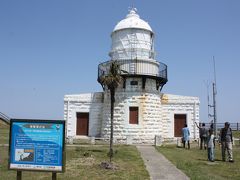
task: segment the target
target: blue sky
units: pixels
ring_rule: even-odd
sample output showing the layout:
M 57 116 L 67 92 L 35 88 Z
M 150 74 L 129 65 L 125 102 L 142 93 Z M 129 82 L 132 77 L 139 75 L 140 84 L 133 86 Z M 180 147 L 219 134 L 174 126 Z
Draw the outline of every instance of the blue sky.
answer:
M 75 0 L 67 1 L 55 0 L 24 0 L 20 1 L 2 0 L 0 4 L 0 80 L 1 84 L 0 91 L 0 111 L 13 118 L 30 118 L 63 119 L 63 97 L 67 94 L 73 94 L 102 91 L 101 87 L 97 82 L 97 67 L 100 62 L 109 60 L 108 54 L 111 46 L 111 40 L 110 35 L 115 25 L 127 15 L 128 9 L 132 4 L 136 7 L 141 18 L 148 21 L 155 33 L 155 49 L 157 53 L 157 60 L 163 62 L 168 65 L 168 74 L 169 80 L 162 91 L 166 93 L 199 97 L 201 102 L 200 111 L 200 120 L 207 122 L 207 93 L 206 82 L 212 83 L 213 77 L 213 56 L 215 56 L 218 94 L 217 95 L 217 109 L 218 121 L 239 122 L 240 115 L 239 106 L 240 97 L 239 92 L 240 86 L 237 80 L 240 76 L 240 10 L 240 0 L 203 0 L 199 1 L 189 0 L 138 0 L 132 1 L 120 0 L 87 0 L 83 1 Z

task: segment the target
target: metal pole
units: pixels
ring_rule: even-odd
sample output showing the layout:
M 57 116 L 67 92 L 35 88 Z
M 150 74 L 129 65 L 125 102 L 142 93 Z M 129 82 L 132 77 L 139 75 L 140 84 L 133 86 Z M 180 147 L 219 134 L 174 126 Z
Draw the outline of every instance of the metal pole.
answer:
M 15 179 L 19 180 L 22 180 L 22 171 L 17 171 L 17 178 Z
M 57 180 L 57 174 L 58 173 L 54 172 L 52 174 L 52 180 Z
M 215 83 L 213 83 L 213 106 L 214 110 L 213 115 L 214 113 L 214 132 L 216 138 L 217 136 L 217 121 L 216 106 L 216 96 Z
M 193 109 L 194 107 L 194 138 L 196 141 L 196 123 L 195 125 L 196 121 L 196 103 L 195 101 L 193 105 L 194 105 Z
M 210 114 L 210 112 L 209 108 L 211 107 L 209 101 L 209 82 L 207 81 L 206 80 L 205 84 L 207 88 L 207 96 L 208 110 L 208 121 L 210 121 L 210 116 L 211 118 Z
M 217 89 L 216 85 L 217 87 L 216 76 L 216 72 L 215 61 L 215 57 L 213 56 L 214 73 L 214 77 L 213 90 L 213 96 L 214 100 L 213 98 L 214 104 L 214 127 L 215 137 L 217 137 L 217 118 L 216 105 L 216 101 Z

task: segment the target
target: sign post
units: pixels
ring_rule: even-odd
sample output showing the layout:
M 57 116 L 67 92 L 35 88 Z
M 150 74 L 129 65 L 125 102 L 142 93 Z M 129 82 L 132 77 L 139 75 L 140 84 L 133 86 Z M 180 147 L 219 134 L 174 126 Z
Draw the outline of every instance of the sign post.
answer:
M 22 171 L 17 171 L 17 180 L 22 180 Z
M 57 180 L 57 173 L 53 172 L 52 175 L 52 180 Z
M 22 171 L 43 171 L 52 172 L 52 179 L 56 179 L 57 175 L 55 174 L 58 172 L 64 172 L 65 154 L 65 121 L 55 120 L 35 120 L 15 119 L 11 119 L 10 124 L 9 161 L 9 170 L 17 170 L 17 180 L 21 180 Z

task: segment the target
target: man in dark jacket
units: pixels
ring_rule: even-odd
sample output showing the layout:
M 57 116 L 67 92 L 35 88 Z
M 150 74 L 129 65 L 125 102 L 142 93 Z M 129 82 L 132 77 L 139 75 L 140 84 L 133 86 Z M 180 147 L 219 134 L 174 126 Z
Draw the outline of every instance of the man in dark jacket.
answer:
M 201 123 L 199 127 L 197 123 L 196 122 L 196 126 L 199 128 L 200 142 L 200 149 L 202 149 L 204 144 L 204 149 L 206 150 L 207 144 L 208 131 L 206 127 L 205 128 L 205 123 Z
M 223 161 L 227 160 L 225 158 L 225 152 L 227 149 L 228 157 L 229 162 L 234 162 L 233 158 L 232 147 L 233 142 L 232 135 L 232 131 L 230 127 L 230 123 L 229 122 L 225 122 L 225 127 L 221 129 L 220 135 L 220 139 L 222 148 L 222 159 Z

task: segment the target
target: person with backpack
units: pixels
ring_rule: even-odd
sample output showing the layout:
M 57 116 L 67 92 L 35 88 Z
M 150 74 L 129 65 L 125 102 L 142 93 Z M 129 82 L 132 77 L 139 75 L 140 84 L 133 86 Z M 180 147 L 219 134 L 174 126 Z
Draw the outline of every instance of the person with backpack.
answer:
M 234 162 L 233 158 L 232 147 L 233 144 L 232 131 L 230 127 L 230 123 L 229 122 L 225 122 L 225 124 L 224 128 L 221 129 L 220 134 L 220 140 L 222 148 L 222 160 L 226 162 L 225 153 L 227 149 L 228 157 L 228 161 L 230 162 Z
M 205 123 L 202 123 L 199 127 L 196 122 L 197 127 L 199 128 L 200 140 L 200 148 L 202 151 L 203 148 L 203 144 L 204 146 L 205 151 L 207 147 L 207 145 L 208 131 L 206 127 L 205 128 Z

